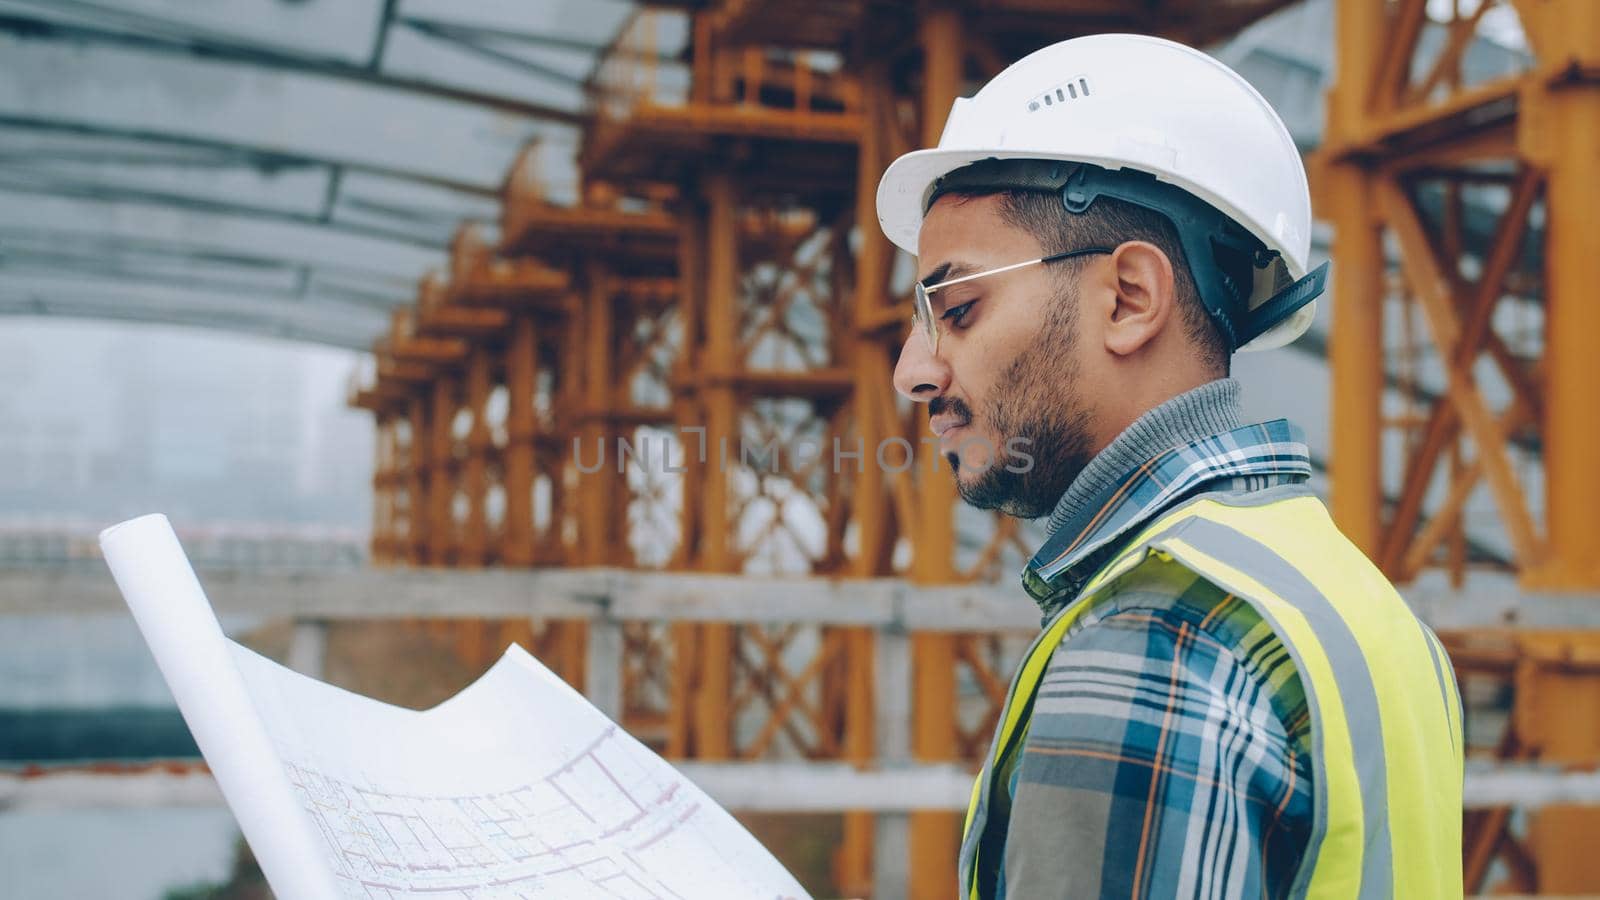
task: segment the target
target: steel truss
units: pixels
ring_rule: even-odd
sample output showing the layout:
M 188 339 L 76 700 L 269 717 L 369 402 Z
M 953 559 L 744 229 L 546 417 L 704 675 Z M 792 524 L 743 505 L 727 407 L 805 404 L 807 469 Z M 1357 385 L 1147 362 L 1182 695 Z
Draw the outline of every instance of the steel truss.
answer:
M 569 208 L 552 204 L 538 182 L 538 146 L 531 146 L 506 178 L 499 247 L 457 241 L 448 286 L 424 284 L 417 312 L 403 314 L 376 348 L 378 377 L 352 398 L 376 413 L 381 433 L 373 553 L 381 561 L 431 565 L 598 566 L 853 578 L 900 575 L 925 588 L 1012 574 L 1030 549 L 1014 522 L 961 514 L 951 478 L 926 441 L 926 411 L 897 402 L 888 386 L 905 325 L 906 270 L 876 226 L 874 195 L 879 174 L 896 155 L 936 141 L 952 99 L 1021 53 L 1060 37 L 1108 27 L 1171 28 L 1190 41 L 1215 40 L 1283 3 L 1229 3 L 1222 17 L 1187 2 L 1148 4 L 1129 14 L 1102 2 L 1029 5 L 822 3 L 726 2 L 690 14 L 691 48 L 681 63 L 662 59 L 662 17 L 683 14 L 646 8 L 622 31 L 591 79 L 595 114 L 581 144 L 582 202 Z M 991 632 L 912 631 L 903 669 L 883 672 L 882 635 L 869 626 L 670 621 L 631 624 L 612 647 L 581 622 L 553 623 L 545 647 L 565 674 L 619 667 L 622 722 L 673 757 L 708 760 L 789 758 L 974 763 L 986 749 L 1020 644 Z M 903 880 L 913 898 L 953 897 L 959 816 L 918 810 L 898 827 L 868 813 L 847 813 L 834 879 L 848 895 L 870 894 L 875 879 Z M 875 682 L 912 683 L 909 709 L 884 709 Z M 502 386 L 507 397 L 504 427 L 480 411 Z M 510 275 L 520 267 L 552 277 L 546 294 Z M 464 649 L 484 653 L 505 635 L 473 636 Z M 467 284 L 505 298 L 497 305 L 474 299 Z M 912 861 L 950 860 L 952 871 Z M 499 484 L 504 510 L 486 498 Z
M 1335 305 L 1330 347 L 1334 389 L 1333 510 L 1344 529 L 1399 583 L 1442 567 L 1459 588 L 1474 568 L 1504 568 L 1469 551 L 1462 526 L 1468 515 L 1499 522 L 1511 568 L 1524 588 L 1576 590 L 1600 586 L 1600 474 L 1593 465 L 1593 398 L 1600 382 L 1592 345 L 1600 323 L 1592 289 L 1600 269 L 1600 235 L 1591 217 L 1600 184 L 1600 7 L 1582 0 L 1455 2 L 1441 21 L 1437 2 L 1368 0 L 1337 5 L 1338 82 L 1331 95 L 1329 134 L 1319 159 L 1319 208 L 1335 221 Z M 1600 758 L 1600 739 L 1578 711 L 1592 706 L 1600 672 L 1587 664 L 1600 634 L 1453 634 L 1450 644 L 1469 704 L 1469 749 L 1483 755 L 1590 767 Z M 1556 808 L 1525 816 L 1509 808 L 1470 815 L 1466 824 L 1468 888 L 1578 893 L 1600 888 L 1586 847 L 1600 816 L 1594 809 Z M 1506 73 L 1473 72 L 1469 47 L 1495 16 L 1518 19 L 1530 51 L 1524 67 Z M 1385 472 L 1402 472 L 1394 504 L 1380 501 Z M 1400 403 L 1384 403 L 1384 378 L 1397 378 Z

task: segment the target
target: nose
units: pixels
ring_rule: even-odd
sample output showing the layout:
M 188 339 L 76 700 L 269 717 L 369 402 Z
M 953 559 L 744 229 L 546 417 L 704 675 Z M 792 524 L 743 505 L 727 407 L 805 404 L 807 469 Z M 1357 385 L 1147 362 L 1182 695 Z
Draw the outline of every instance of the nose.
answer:
M 946 392 L 950 385 L 950 369 L 942 358 L 934 355 L 922 335 L 913 328 L 903 343 L 894 373 L 893 382 L 897 392 L 916 402 L 926 403 Z

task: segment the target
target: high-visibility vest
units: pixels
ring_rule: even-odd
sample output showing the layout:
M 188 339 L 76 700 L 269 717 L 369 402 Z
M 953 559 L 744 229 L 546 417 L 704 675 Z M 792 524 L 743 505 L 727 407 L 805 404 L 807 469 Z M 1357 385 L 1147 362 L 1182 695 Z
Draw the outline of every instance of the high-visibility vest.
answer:
M 1303 488 L 1279 488 L 1255 493 L 1204 495 L 1162 516 L 1084 586 L 1076 600 L 1049 622 L 1026 654 L 1011 685 L 991 750 L 969 804 L 961 853 L 962 894 L 970 900 L 980 900 L 977 855 L 986 828 L 1006 828 L 1007 822 L 987 822 L 990 793 L 1008 788 L 997 781 L 1008 757 L 1020 750 L 1037 688 L 1052 654 L 1071 625 L 1114 590 L 1114 581 L 1138 567 L 1178 565 L 1252 604 L 1282 642 L 1296 665 L 1309 704 L 1315 822 L 1290 895 L 1320 898 L 1459 898 L 1463 895 L 1461 850 L 1463 761 L 1461 706 L 1449 659 L 1434 634 L 1416 618 L 1383 574 L 1336 528 L 1322 502 Z

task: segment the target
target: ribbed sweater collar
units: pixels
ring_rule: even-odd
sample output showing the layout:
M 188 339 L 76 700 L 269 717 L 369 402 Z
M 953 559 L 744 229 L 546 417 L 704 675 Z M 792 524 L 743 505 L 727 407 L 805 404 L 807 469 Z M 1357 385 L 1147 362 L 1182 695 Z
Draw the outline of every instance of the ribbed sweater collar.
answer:
M 1064 525 L 1085 513 L 1090 504 L 1140 466 L 1163 452 L 1208 436 L 1232 430 L 1242 425 L 1239 401 L 1240 384 L 1232 378 L 1221 378 L 1178 395 L 1145 412 L 1095 456 L 1062 495 L 1048 519 L 1047 530 L 1052 535 Z

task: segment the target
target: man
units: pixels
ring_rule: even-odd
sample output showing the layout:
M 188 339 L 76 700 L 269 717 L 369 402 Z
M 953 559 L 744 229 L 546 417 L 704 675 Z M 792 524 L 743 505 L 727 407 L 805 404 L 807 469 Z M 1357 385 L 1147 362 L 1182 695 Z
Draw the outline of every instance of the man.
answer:
M 1228 361 L 1234 350 L 1278 347 L 1308 328 L 1326 267 L 1306 275 L 1311 220 L 1304 168 L 1283 123 L 1252 87 L 1220 63 L 1184 46 L 1144 36 L 1102 35 L 1063 42 L 1031 54 L 953 108 L 939 147 L 905 155 L 888 169 L 877 193 L 880 219 L 890 239 L 918 256 L 915 327 L 903 346 L 893 381 L 901 394 L 930 405 L 930 422 L 967 502 L 1022 517 L 1049 516 L 1050 537 L 1024 570 L 1023 585 L 1043 611 L 1045 629 L 1022 663 L 970 808 L 959 864 L 963 898 L 1144 897 L 1460 897 L 1462 747 L 1459 699 L 1444 650 L 1367 559 L 1340 534 L 1306 484 L 1312 468 L 1302 437 L 1288 421 L 1242 424 Z M 1025 449 L 1033 466 L 1018 465 L 1008 448 Z

